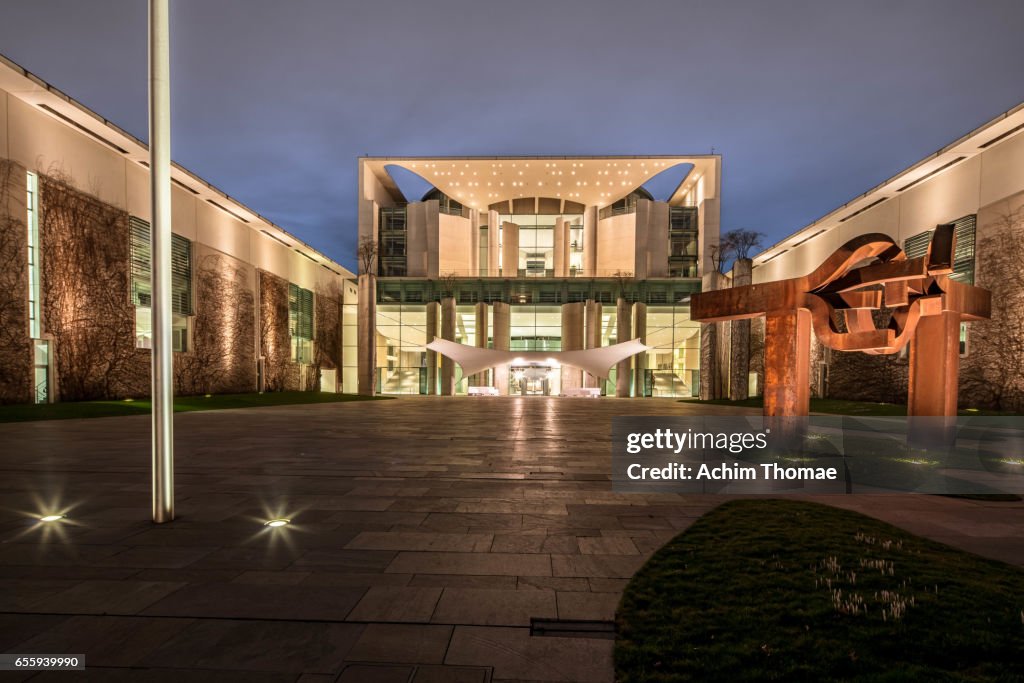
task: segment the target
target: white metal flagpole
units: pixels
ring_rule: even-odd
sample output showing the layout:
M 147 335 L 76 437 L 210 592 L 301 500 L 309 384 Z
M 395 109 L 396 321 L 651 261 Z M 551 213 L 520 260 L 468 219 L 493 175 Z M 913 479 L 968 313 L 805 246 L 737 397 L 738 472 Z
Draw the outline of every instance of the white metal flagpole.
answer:
M 169 0 L 149 0 L 149 137 L 152 213 L 151 231 L 152 339 L 152 454 L 153 522 L 164 523 L 174 520 L 173 443 L 173 365 L 171 299 L 171 195 L 170 172 L 170 94 L 169 71 Z

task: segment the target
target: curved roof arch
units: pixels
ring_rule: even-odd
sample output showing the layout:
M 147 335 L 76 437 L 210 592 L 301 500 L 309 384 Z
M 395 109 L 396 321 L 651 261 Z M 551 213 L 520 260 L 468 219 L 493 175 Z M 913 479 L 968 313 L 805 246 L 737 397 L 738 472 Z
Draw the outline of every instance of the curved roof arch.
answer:
M 697 188 L 702 198 L 717 198 L 720 179 L 720 155 L 695 155 L 691 156 L 519 157 L 364 157 L 360 159 L 362 169 L 374 174 L 396 201 L 405 201 L 405 196 L 385 167 L 396 166 L 415 174 L 447 196 L 469 207 L 481 210 L 494 203 L 526 197 L 551 196 L 589 206 L 603 207 L 642 186 L 659 174 L 679 164 L 692 164 L 692 167 L 669 198 L 669 203 L 682 204 L 689 193 Z

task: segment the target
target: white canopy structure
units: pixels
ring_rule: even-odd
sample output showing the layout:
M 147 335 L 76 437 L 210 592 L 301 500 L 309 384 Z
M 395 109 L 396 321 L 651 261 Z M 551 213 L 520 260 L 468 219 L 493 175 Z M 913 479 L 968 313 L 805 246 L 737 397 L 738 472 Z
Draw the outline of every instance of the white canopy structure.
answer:
M 508 351 L 470 346 L 438 338 L 436 338 L 425 347 L 446 356 L 462 366 L 463 376 L 473 375 L 492 367 L 503 365 L 531 365 L 553 367 L 568 365 L 579 369 L 598 377 L 607 378 L 611 367 L 617 363 L 650 348 L 637 339 L 608 346 L 584 350 L 551 352 L 545 351 Z

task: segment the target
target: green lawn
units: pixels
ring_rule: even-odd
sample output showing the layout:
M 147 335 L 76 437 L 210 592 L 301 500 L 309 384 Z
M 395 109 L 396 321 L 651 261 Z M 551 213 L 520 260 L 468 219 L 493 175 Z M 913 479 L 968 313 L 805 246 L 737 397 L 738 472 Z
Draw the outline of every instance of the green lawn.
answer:
M 1024 681 L 1024 571 L 932 542 L 860 514 L 816 504 L 778 500 L 744 500 L 727 503 L 707 514 L 657 552 L 628 584 L 617 614 L 618 638 L 615 649 L 616 680 L 629 683 L 680 681 Z
M 881 403 L 832 399 L 810 398 L 810 412 L 815 413 L 821 413 L 860 416 L 906 416 L 906 405 L 902 404 Z M 704 405 L 716 405 L 740 407 L 763 407 L 763 401 L 760 396 L 739 401 L 734 401 L 727 399 L 700 400 L 694 399 L 681 399 L 680 402 L 693 403 Z M 968 408 L 959 411 L 959 415 L 966 416 L 988 416 L 1011 415 L 1013 413 L 1003 413 L 989 410 Z
M 186 412 L 299 404 L 326 403 L 386 399 L 391 397 L 378 397 L 370 398 L 356 395 L 298 391 L 292 392 L 279 392 L 175 397 L 174 412 Z M 9 422 L 102 417 L 147 414 L 151 412 L 151 405 L 148 399 L 73 402 L 33 405 L 12 405 L 0 406 L 0 422 Z

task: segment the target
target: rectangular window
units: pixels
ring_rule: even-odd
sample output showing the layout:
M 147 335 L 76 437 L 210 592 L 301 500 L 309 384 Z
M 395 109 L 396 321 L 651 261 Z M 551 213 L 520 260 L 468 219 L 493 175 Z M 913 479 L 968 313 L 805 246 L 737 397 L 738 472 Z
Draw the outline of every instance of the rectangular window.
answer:
M 152 261 L 149 222 L 131 215 L 130 221 L 131 298 L 136 308 L 136 345 L 140 348 L 152 348 L 152 282 L 151 271 Z M 179 235 L 172 233 L 171 254 L 172 342 L 174 351 L 183 352 L 189 350 L 189 320 L 193 313 L 192 298 L 192 256 L 191 241 Z
M 28 294 L 29 336 L 35 340 L 41 337 L 40 282 L 39 253 L 38 198 L 38 179 L 36 173 L 28 172 L 27 177 L 27 231 L 29 290 Z
M 312 344 L 314 328 L 313 313 L 313 292 L 289 283 L 289 330 L 291 338 L 292 358 L 294 362 L 305 364 L 312 363 Z

